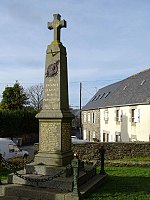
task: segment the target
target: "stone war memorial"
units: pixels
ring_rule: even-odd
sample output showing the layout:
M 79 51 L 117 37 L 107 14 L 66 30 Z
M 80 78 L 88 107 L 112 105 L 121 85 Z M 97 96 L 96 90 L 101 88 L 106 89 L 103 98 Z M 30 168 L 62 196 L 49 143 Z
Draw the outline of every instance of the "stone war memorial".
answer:
M 54 39 L 47 48 L 46 53 L 44 84 L 44 95 L 43 104 L 41 112 L 36 115 L 39 121 L 39 149 L 38 153 L 35 157 L 33 162 L 24 166 L 24 169 L 17 171 L 13 170 L 9 163 L 2 158 L 1 160 L 5 165 L 5 166 L 14 172 L 8 176 L 7 183 L 0 185 L 0 199 L 7 200 L 64 200 L 78 200 L 104 182 L 107 177 L 107 175 L 102 167 L 100 173 L 96 174 L 96 166 L 86 166 L 78 157 L 78 152 L 72 152 L 71 141 L 71 124 L 73 116 L 69 109 L 68 90 L 67 56 L 66 49 L 60 41 L 60 34 L 61 28 L 66 28 L 67 24 L 66 20 L 61 20 L 60 14 L 53 14 L 54 18 L 52 22 L 48 22 L 48 29 L 54 31 Z

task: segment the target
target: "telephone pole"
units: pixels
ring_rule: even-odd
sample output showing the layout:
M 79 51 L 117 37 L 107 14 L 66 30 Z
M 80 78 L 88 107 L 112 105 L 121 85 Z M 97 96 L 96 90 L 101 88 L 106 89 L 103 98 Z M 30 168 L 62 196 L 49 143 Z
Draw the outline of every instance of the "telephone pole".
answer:
M 82 107 L 82 83 L 80 81 L 80 125 L 79 129 L 80 133 L 80 139 L 82 139 L 82 117 L 81 113 Z

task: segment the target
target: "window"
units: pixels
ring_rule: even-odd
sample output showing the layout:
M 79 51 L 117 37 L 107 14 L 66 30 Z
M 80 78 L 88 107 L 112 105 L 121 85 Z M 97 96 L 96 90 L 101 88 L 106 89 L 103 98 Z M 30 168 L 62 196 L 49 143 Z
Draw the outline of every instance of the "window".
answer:
M 126 90 L 127 86 L 124 86 L 123 90 Z
M 107 142 L 105 141 L 106 137 L 106 133 L 103 133 L 103 142 Z
M 8 146 L 10 154 L 12 152 L 14 152 L 14 145 L 13 144 L 9 144 Z
M 89 138 L 91 138 L 90 135 L 90 131 L 88 131 L 89 142 L 90 141 L 92 140 Z
M 104 120 L 107 121 L 108 121 L 108 110 L 105 110 L 104 113 Z
M 83 133 L 83 138 L 85 141 L 87 137 L 86 136 L 86 130 L 84 128 Z
M 107 142 L 109 142 L 109 134 L 107 132 Z
M 121 142 L 121 133 L 120 132 L 116 132 L 115 135 L 115 142 Z
M 147 80 L 143 80 L 140 85 L 143 85 L 146 81 Z
M 86 113 L 84 113 L 83 116 L 83 121 L 86 122 Z
M 99 99 L 103 99 L 101 98 L 106 94 L 104 93 L 101 95 L 100 95 Z
M 122 111 L 118 109 L 117 111 L 116 109 L 116 121 L 121 122 L 122 120 Z
M 97 99 L 97 96 L 95 96 L 90 100 L 93 101 Z
M 92 122 L 95 123 L 96 117 L 96 113 L 93 112 L 92 115 Z
M 109 92 L 105 94 L 105 99 L 110 93 L 112 92 Z
M 88 113 L 88 122 L 90 122 L 90 113 Z
M 139 123 L 140 121 L 140 109 L 135 109 L 135 115 L 134 113 L 135 119 L 134 117 L 134 122 Z
M 96 138 L 96 134 L 94 130 L 93 133 L 93 138 Z
M 131 118 L 132 122 L 134 122 L 135 114 L 135 109 L 132 109 L 131 112 Z
M 140 121 L 140 109 L 132 109 L 131 112 L 131 121 L 134 122 L 139 123 Z
M 20 151 L 17 145 L 14 145 L 14 150 L 15 152 L 19 152 Z
M 109 142 L 109 133 L 103 132 L 103 142 Z

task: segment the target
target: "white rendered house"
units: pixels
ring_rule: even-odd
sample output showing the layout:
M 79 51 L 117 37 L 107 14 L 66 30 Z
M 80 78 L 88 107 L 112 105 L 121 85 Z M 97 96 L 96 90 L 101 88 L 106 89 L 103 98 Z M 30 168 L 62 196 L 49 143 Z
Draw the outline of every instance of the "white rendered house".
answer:
M 104 142 L 123 142 L 146 141 L 150 141 L 150 69 L 141 72 L 116 83 L 107 86 L 99 90 L 89 102 L 83 107 L 82 112 L 83 138 L 91 141 L 96 141 L 96 140 Z

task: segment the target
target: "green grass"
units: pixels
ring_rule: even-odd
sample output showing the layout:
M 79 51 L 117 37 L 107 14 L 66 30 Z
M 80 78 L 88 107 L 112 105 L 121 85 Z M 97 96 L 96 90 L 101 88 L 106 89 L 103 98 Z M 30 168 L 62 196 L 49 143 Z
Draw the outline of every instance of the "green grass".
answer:
M 10 172 L 11 174 L 11 171 L 4 168 L 0 168 L 0 180 L 4 180 L 7 179 L 7 176 Z
M 134 158 L 128 157 L 123 157 L 125 158 L 118 160 L 120 159 L 114 161 L 124 161 L 129 162 L 127 161 L 131 162 L 133 161 L 134 162 L 150 162 L 150 157 L 132 157 Z
M 108 173 L 109 177 L 106 183 L 99 188 L 93 193 L 88 196 L 88 197 L 84 198 L 84 200 L 150 200 L 150 167 L 116 167 L 108 166 L 110 167 L 105 167 L 105 171 Z M 9 170 L 5 169 L 0 169 L 0 176 L 1 180 L 7 179 L 7 175 L 11 172 Z M 148 158 L 138 158 L 137 162 L 138 161 L 142 161 L 144 159 L 145 161 L 149 161 Z M 131 158 L 127 158 L 123 160 L 127 160 L 131 161 L 133 159 Z
M 150 200 L 150 167 L 106 167 L 105 170 L 108 173 L 109 177 L 106 183 L 98 189 L 92 194 L 86 198 L 84 199 L 89 200 L 139 200 Z

